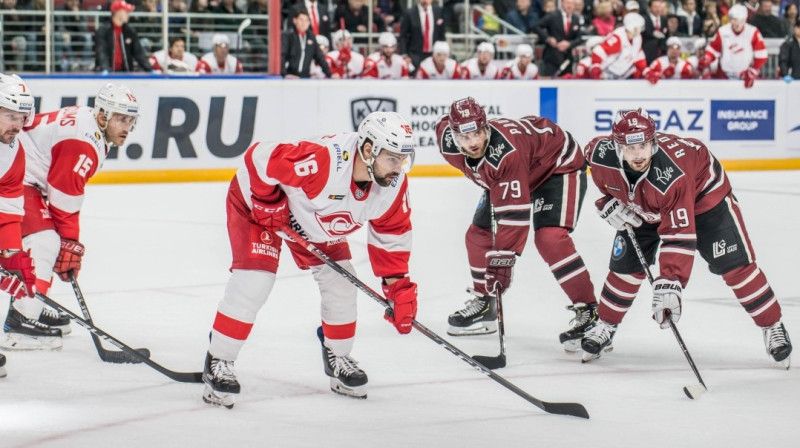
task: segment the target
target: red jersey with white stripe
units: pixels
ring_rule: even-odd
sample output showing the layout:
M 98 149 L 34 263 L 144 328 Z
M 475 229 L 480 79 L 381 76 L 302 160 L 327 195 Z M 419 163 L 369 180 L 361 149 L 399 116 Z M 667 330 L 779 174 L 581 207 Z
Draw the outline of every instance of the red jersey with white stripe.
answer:
M 633 40 L 629 40 L 624 27 L 615 29 L 612 33 L 608 34 L 603 42 L 595 46 L 592 51 L 592 64 L 599 64 L 602 70 L 604 79 L 625 79 L 631 77 L 640 77 L 641 72 L 647 67 L 646 60 L 642 48 L 642 40 L 641 35 L 634 36 Z
M 460 79 L 497 79 L 499 76 L 499 71 L 497 66 L 491 62 L 489 63 L 482 70 L 478 62 L 478 58 L 472 58 L 461 64 L 460 72 Z
M 713 61 L 719 59 L 719 71 L 725 74 L 729 79 L 740 79 L 740 73 L 752 66 L 759 71 L 767 60 L 768 56 L 765 43 L 759 30 L 755 27 L 746 23 L 741 33 L 735 33 L 731 24 L 724 25 L 718 29 L 713 39 L 706 48 L 706 57 Z
M 695 223 L 695 216 L 707 212 L 722 201 L 731 192 L 731 185 L 720 163 L 699 140 L 668 134 L 657 133 L 656 138 L 659 148 L 653 156 L 649 168 L 631 185 L 620 163 L 612 140 L 607 136 L 594 138 L 586 147 L 585 154 L 591 168 L 592 178 L 604 197 L 595 203 L 600 208 L 613 198 L 619 199 L 649 223 L 659 223 L 658 233 L 662 241 L 659 253 L 660 276 L 678 279 L 685 287 L 691 273 L 697 241 Z
M 94 116 L 93 107 L 70 106 L 50 113 L 37 114 L 31 126 L 27 127 L 18 135 L 25 149 L 26 163 L 25 184 L 34 186 L 47 196 L 50 213 L 58 233 L 64 239 L 79 240 L 79 213 L 83 202 L 85 185 L 102 165 L 107 156 L 108 146 Z
M 671 64 L 668 56 L 664 55 L 654 60 L 650 65 L 650 69 L 660 71 L 662 79 L 694 79 L 694 71 L 692 65 L 687 61 L 679 58 L 675 64 Z
M 500 79 L 539 79 L 539 71 L 537 66 L 532 62 L 529 63 L 523 72 L 519 66 L 519 62 L 518 58 L 516 58 L 504 66 L 499 76 Z
M 345 79 L 359 78 L 367 67 L 366 60 L 361 54 L 354 51 L 350 51 L 350 59 L 347 64 L 343 64 L 338 61 L 340 52 L 337 49 L 326 54 L 325 58 L 331 70 L 332 74 L 338 74 L 341 78 Z
M 226 74 L 243 73 L 243 69 L 241 64 L 236 57 L 229 55 L 226 56 L 224 64 L 220 65 L 216 59 L 213 52 L 208 52 L 201 57 L 197 64 L 196 71 L 200 73 L 211 74 Z
M 382 52 L 376 52 L 368 56 L 366 63 L 366 68 L 362 76 L 364 78 L 389 79 L 409 79 L 409 69 L 408 65 L 403 57 L 393 53 L 388 60 Z
M 428 57 L 421 62 L 417 74 L 417 79 L 458 79 L 460 68 L 459 64 L 453 59 L 448 58 L 445 62 L 444 66 L 441 71 L 436 67 L 432 57 Z
M 382 187 L 371 181 L 364 192 L 353 181 L 354 162 L 357 157 L 357 132 L 325 136 L 315 141 L 302 141 L 295 143 L 257 143 L 250 147 L 244 157 L 244 165 L 237 171 L 236 180 L 243 194 L 243 202 L 252 209 L 251 195 L 267 203 L 277 201 L 281 190 L 287 195 L 293 223 L 299 226 L 296 230 L 311 241 L 319 243 L 337 241 L 368 224 L 368 252 L 375 276 L 383 277 L 408 273 L 408 263 L 411 246 L 411 226 L 406 177 L 403 173 L 388 187 Z
M 186 67 L 189 71 L 193 71 L 196 69 L 198 62 L 198 58 L 189 52 L 184 52 L 182 59 L 178 59 L 172 58 L 166 50 L 160 50 L 150 55 L 148 61 L 155 70 L 165 71 L 173 66 Z
M 521 256 L 528 236 L 531 216 L 530 192 L 539 188 L 551 175 L 569 173 L 581 169 L 585 162 L 581 149 L 570 134 L 546 118 L 534 116 L 527 116 L 517 120 L 502 118 L 489 120 L 490 134 L 488 148 L 481 159 L 472 159 L 461 153 L 456 147 L 448 116 L 443 116 L 436 124 L 437 139 L 441 153 L 447 162 L 464 173 L 468 178 L 489 192 L 491 203 L 494 208 L 497 227 L 494 250 L 510 250 Z
M 25 171 L 25 154 L 19 138 L 15 138 L 10 144 L 0 143 L 0 250 L 22 249 L 21 225 L 24 213 L 23 182 Z

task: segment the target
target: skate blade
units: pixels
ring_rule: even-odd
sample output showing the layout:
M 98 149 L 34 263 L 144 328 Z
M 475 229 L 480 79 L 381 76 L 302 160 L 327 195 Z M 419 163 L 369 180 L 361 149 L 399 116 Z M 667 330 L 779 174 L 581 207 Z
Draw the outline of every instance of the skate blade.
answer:
M 790 356 L 779 362 L 784 368 L 784 369 L 789 370 L 791 366 L 791 356 Z
M 209 404 L 216 406 L 221 406 L 231 410 L 234 407 L 235 403 L 236 394 L 225 393 L 214 391 L 210 386 L 206 385 L 202 397 L 203 401 Z
M 23 335 L 16 333 L 7 333 L 4 341 L 0 344 L 0 348 L 10 351 L 50 351 L 61 350 L 63 345 L 61 337 L 42 337 Z
M 365 386 L 358 386 L 354 387 L 348 386 L 344 384 L 336 378 L 330 378 L 330 389 L 334 392 L 341 395 L 348 396 L 353 398 L 362 399 L 367 399 L 367 391 Z
M 7 372 L 4 366 L 2 367 L 0 367 L 0 378 L 3 378 L 7 376 Z
M 581 338 L 564 341 L 562 344 L 565 352 L 571 354 L 577 353 L 581 348 L 581 339 Z
M 482 322 L 466 327 L 458 327 L 450 326 L 447 332 L 448 335 L 453 336 L 465 336 L 484 335 L 497 333 L 497 321 L 491 321 L 489 322 Z
M 613 351 L 613 346 L 608 346 L 596 354 L 592 354 L 587 352 L 584 352 L 581 362 L 586 363 L 595 360 L 599 358 L 604 354 Z

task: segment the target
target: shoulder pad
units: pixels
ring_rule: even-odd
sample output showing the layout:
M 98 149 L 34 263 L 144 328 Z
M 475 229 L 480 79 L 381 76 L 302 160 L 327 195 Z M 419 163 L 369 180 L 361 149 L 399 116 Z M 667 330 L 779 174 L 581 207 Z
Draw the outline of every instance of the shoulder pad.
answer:
M 685 174 L 672 159 L 663 150 L 659 150 L 653 155 L 650 169 L 647 175 L 647 181 L 664 195 L 674 183 Z

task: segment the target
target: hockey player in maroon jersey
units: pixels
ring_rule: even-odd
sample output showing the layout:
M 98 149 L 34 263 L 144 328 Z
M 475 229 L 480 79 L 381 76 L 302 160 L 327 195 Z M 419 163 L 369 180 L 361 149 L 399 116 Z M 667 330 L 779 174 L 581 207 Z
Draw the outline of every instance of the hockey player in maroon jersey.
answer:
M 138 102 L 129 89 L 122 85 L 107 83 L 97 94 L 94 107 L 72 106 L 51 112 L 38 114 L 19 136 L 25 151 L 26 163 L 24 182 L 24 217 L 22 223 L 23 247 L 30 252 L 35 262 L 36 290 L 46 295 L 51 285 L 53 272 L 66 282 L 70 271 L 78 276 L 85 247 L 80 242 L 80 225 L 79 218 L 86 184 L 102 165 L 111 145 L 123 146 L 138 117 Z M 33 298 L 25 298 L 12 302 L 4 328 L 7 335 L 6 343 L 16 350 L 47 350 L 60 349 L 62 345 L 61 336 L 69 332 L 69 318 Z
M 466 234 L 466 246 L 473 282 L 474 297 L 466 302 L 466 307 L 450 315 L 448 334 L 456 336 L 494 333 L 497 329 L 495 292 L 510 287 L 514 261 L 523 252 L 533 218 L 535 245 L 573 305 L 567 307 L 575 313 L 572 328 L 560 334 L 560 340 L 568 352 L 576 351 L 584 332 L 595 323 L 597 306 L 589 274 L 569 234 L 576 226 L 586 187 L 586 168 L 581 149 L 570 134 L 546 118 L 529 116 L 516 120 L 503 118 L 488 120 L 482 107 L 472 97 L 452 102 L 449 113 L 437 122 L 436 129 L 440 151 L 446 160 L 485 190 Z M 493 223 L 497 229 L 493 235 Z
M 412 129 L 401 116 L 393 112 L 374 112 L 364 119 L 357 132 L 323 136 L 317 140 L 292 143 L 256 143 L 245 153 L 244 162 L 231 183 L 227 200 L 228 230 L 233 256 L 232 273 L 215 317 L 203 377 L 206 386 L 202 398 L 209 403 L 232 408 L 240 388 L 233 366 L 253 327 L 257 313 L 264 304 L 274 286 L 281 248 L 284 240 L 299 268 L 311 270 L 321 294 L 321 325 L 317 332 L 321 342 L 324 368 L 333 392 L 366 399 L 367 375 L 350 356 L 356 331 L 356 288 L 344 277 L 309 253 L 300 245 L 284 237 L 280 229 L 288 224 L 349 271 L 354 272 L 346 236 L 365 226 L 368 231 L 368 253 L 374 275 L 382 277 L 383 291 L 393 307 L 393 316 L 387 316 L 401 334 L 409 333 L 416 313 L 417 287 L 407 276 L 411 244 L 411 225 L 405 173 L 413 163 L 414 143 Z
M 780 305 L 765 276 L 756 263 L 755 256 L 739 207 L 726 174 L 721 165 L 701 141 L 656 132 L 655 122 L 642 109 L 620 112 L 615 119 L 610 136 L 595 137 L 584 151 L 591 167 L 593 180 L 604 196 L 596 202 L 600 216 L 618 231 L 614 241 L 609 272 L 600 297 L 598 324 L 588 332 L 582 342 L 585 360 L 591 360 L 610 350 L 617 327 L 630 307 L 646 274 L 627 236 L 626 225 L 632 225 L 648 263 L 653 264 L 659 244 L 658 261 L 660 271 L 653 284 L 652 316 L 662 328 L 669 328 L 668 318 L 677 323 L 681 315 L 682 292 L 689 280 L 696 249 L 708 263 L 711 272 L 721 276 L 753 320 L 762 330 L 767 351 L 774 360 L 789 366 L 792 347 L 781 317 Z
M 27 251 L 23 250 L 21 227 L 23 212 L 23 189 L 22 185 L 25 172 L 25 159 L 24 150 L 17 137 L 26 122 L 34 113 L 34 99 L 24 81 L 15 75 L 9 76 L 0 73 L 0 266 L 6 272 L 0 273 L 0 290 L 10 295 L 12 300 L 33 297 L 35 290 L 35 276 L 33 270 L 33 262 Z M 0 353 L 0 378 L 6 377 L 6 360 L 4 355 Z

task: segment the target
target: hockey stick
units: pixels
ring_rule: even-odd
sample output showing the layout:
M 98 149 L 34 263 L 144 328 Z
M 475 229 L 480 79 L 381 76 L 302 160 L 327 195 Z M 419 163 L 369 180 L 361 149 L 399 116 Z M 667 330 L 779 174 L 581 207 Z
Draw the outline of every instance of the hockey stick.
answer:
M 451 353 L 503 386 L 537 407 L 551 414 L 568 415 L 589 419 L 589 415 L 584 406 L 578 403 L 561 403 L 545 402 L 530 395 L 483 365 L 456 347 L 444 340 L 438 335 L 414 319 L 411 323 L 415 329 L 444 348 Z M 284 226 L 281 230 L 293 240 L 345 278 L 369 297 L 391 312 L 391 307 L 386 299 L 373 290 L 311 243 L 288 226 Z
M 36 298 L 40 300 L 49 306 L 69 315 L 74 321 L 95 335 L 105 340 L 120 349 L 127 354 L 177 382 L 192 383 L 202 383 L 202 372 L 176 372 L 166 368 L 146 357 L 137 351 L 104 331 L 48 297 L 40 293 L 36 293 Z
M 691 368 L 699 382 L 699 384 L 686 385 L 683 389 L 684 393 L 691 399 L 695 399 L 708 390 L 678 330 L 676 324 L 669 318 L 669 324 Z M 645 272 L 649 282 L 652 284 L 654 279 L 634 231 L 630 224 L 625 224 L 626 230 L 631 241 L 637 256 Z
M 499 288 L 497 288 L 496 296 L 496 300 L 498 327 L 498 333 L 500 344 L 500 354 L 495 357 L 477 355 L 472 358 L 492 370 L 505 367 L 506 365 L 506 352 L 505 335 L 502 305 L 502 294 Z M 495 240 L 496 228 L 496 224 L 494 212 L 494 207 L 490 205 L 491 209 L 491 223 L 492 241 L 494 246 Z
M 106 350 L 102 345 L 99 337 L 93 333 L 90 333 L 99 356 L 103 362 L 116 363 L 129 363 L 134 364 L 143 362 L 138 358 L 130 355 L 123 351 Z M 74 271 L 70 270 L 68 274 L 71 284 L 82 313 L 85 319 L 88 323 L 93 324 L 93 322 L 86 303 L 75 276 Z M 135 350 L 145 358 L 150 358 L 150 351 L 146 348 L 139 348 Z

